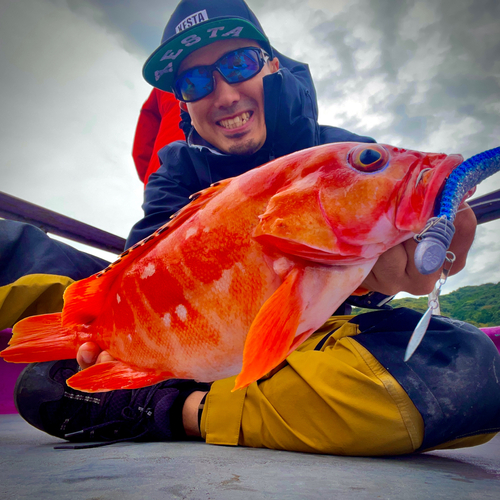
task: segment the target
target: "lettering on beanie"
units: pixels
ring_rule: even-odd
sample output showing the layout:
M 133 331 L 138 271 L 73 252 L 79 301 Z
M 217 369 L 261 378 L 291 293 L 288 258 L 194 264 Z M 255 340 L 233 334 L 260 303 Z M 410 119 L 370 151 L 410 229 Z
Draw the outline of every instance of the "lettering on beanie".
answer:
M 176 33 L 178 33 L 195 25 L 208 20 L 209 18 L 206 10 L 202 10 L 195 13 L 187 17 L 178 24 L 175 29 Z
M 165 51 L 159 61 L 171 60 L 164 68 L 154 71 L 154 76 L 156 83 L 166 74 L 172 73 L 176 72 L 180 62 L 190 53 L 197 48 L 195 46 L 201 42 L 201 47 L 213 41 L 234 38 L 245 37 L 248 28 L 242 36 L 244 26 L 238 26 L 234 27 L 234 23 L 230 23 L 230 26 L 217 26 L 209 28 L 205 30 L 198 28 L 186 36 L 177 38 L 171 43 L 169 48 Z M 175 30 L 177 34 L 181 33 L 192 28 L 196 25 L 208 20 L 208 16 L 205 9 L 189 16 L 179 23 Z M 249 36 L 249 38 L 254 38 L 254 36 Z M 186 54 L 184 49 L 188 49 Z M 178 61 L 175 60 L 181 56 Z
M 164 74 L 173 72 L 173 67 L 171 61 L 164 69 L 155 71 L 155 80 L 158 81 L 161 77 Z
M 224 33 L 219 33 L 225 29 L 223 25 L 218 27 L 207 29 L 207 34 L 211 34 L 206 38 L 239 37 L 243 29 L 243 26 L 239 26 Z M 186 47 L 189 47 L 202 41 L 201 37 L 195 34 L 192 34 L 180 40 L 180 43 Z M 184 49 L 179 49 L 176 51 L 169 49 L 161 57 L 160 61 L 169 60 L 174 60 L 182 53 Z M 170 73 L 174 71 L 172 63 L 169 63 L 164 69 L 155 71 L 155 80 L 158 81 L 163 74 Z

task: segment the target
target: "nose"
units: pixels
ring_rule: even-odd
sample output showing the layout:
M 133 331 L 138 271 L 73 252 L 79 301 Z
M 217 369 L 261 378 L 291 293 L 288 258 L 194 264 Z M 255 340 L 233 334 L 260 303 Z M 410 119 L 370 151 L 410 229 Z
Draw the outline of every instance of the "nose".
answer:
M 213 75 L 215 82 L 213 94 L 214 98 L 214 105 L 217 107 L 229 107 L 237 103 L 240 99 L 240 93 L 238 89 L 238 84 L 230 84 L 216 71 L 214 71 Z

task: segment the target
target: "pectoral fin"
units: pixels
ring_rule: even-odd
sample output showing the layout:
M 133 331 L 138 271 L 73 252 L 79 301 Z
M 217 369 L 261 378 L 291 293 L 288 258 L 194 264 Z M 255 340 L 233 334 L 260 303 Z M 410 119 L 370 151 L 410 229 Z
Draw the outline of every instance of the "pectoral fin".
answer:
M 120 361 L 110 361 L 112 362 L 100 363 L 79 372 L 68 379 L 67 384 L 74 389 L 86 392 L 104 392 L 121 389 L 131 389 L 140 388 L 152 385 L 174 377 L 173 373 L 163 372 L 150 372 L 140 371 Z
M 291 350 L 301 318 L 303 310 L 303 301 L 300 294 L 300 285 L 303 275 L 303 269 L 294 268 L 273 295 L 266 301 L 253 321 L 246 339 L 243 355 L 243 367 L 236 380 L 234 390 L 245 387 L 263 376 L 284 360 Z
M 236 379 L 234 390 L 245 387 L 262 377 L 273 369 L 326 321 L 346 298 L 361 284 L 376 262 L 376 257 L 358 265 L 348 266 L 307 266 L 303 268 L 294 268 L 275 292 L 264 304 L 252 323 L 244 346 L 242 370 Z

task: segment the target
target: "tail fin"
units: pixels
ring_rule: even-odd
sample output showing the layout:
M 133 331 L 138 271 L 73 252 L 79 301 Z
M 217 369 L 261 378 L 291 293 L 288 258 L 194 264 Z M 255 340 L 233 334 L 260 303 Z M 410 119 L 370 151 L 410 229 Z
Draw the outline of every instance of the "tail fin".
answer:
M 29 317 L 22 320 L 15 325 L 13 329 L 13 335 L 9 343 L 9 347 L 0 352 L 0 356 L 9 362 L 20 363 L 24 363 L 48 361 L 75 358 L 78 349 L 76 332 L 72 329 L 62 327 L 61 322 L 61 313 L 55 313 Z

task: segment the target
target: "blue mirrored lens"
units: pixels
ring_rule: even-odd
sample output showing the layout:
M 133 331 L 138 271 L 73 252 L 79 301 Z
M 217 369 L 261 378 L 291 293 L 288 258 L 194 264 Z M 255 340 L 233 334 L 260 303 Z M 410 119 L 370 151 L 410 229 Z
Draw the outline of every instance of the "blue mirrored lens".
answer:
M 228 54 L 219 61 L 218 68 L 226 80 L 230 83 L 235 83 L 246 80 L 250 78 L 260 71 L 260 55 L 257 50 L 247 49 L 242 49 Z
M 212 92 L 213 88 L 213 83 L 212 72 L 206 67 L 199 67 L 187 71 L 176 83 L 176 88 L 179 95 L 187 102 L 199 99 Z

